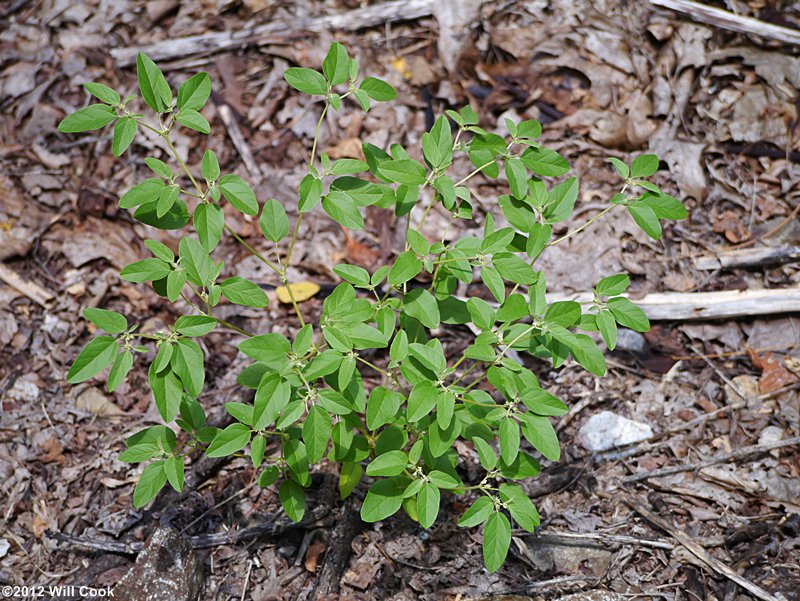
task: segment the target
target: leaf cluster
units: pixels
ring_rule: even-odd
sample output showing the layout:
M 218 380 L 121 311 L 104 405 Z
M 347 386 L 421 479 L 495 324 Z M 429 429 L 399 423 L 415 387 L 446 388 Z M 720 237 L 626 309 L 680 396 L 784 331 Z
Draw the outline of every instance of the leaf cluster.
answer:
M 298 186 L 293 226 L 281 200 L 260 201 L 242 176 L 222 172 L 214 151 L 205 150 L 199 174 L 192 174 L 173 146 L 169 134 L 177 126 L 208 134 L 211 126 L 201 112 L 212 90 L 209 75 L 198 72 L 174 90 L 154 62 L 140 53 L 137 68 L 140 97 L 156 116 L 156 126 L 128 108 L 134 100 L 96 82 L 84 86 L 98 100 L 61 121 L 60 132 L 82 132 L 114 124 L 112 151 L 120 156 L 143 127 L 162 137 L 171 152 L 171 166 L 155 156 L 143 159 L 152 174 L 122 195 L 119 204 L 145 225 L 166 230 L 192 228 L 173 249 L 155 240 L 144 241 L 151 256 L 122 268 L 121 278 L 134 283 L 150 282 L 154 290 L 172 303 L 182 299 L 194 310 L 163 330 L 143 333 L 120 313 L 88 307 L 83 315 L 104 333 L 92 339 L 75 359 L 66 379 L 73 384 L 96 376 L 108 368 L 108 390 L 116 389 L 132 368 L 135 354 L 148 364 L 148 379 L 154 402 L 164 422 L 128 437 L 120 460 L 146 463 L 132 496 L 135 507 L 146 505 L 165 484 L 183 490 L 185 458 L 198 449 L 211 457 L 248 456 L 263 488 L 277 485 L 280 502 L 293 521 L 303 519 L 312 465 L 324 460 L 339 463 L 341 497 L 347 497 L 364 480 L 368 488 L 360 514 L 366 522 L 383 520 L 402 510 L 426 529 L 432 526 L 450 495 L 468 495 L 473 501 L 458 523 L 463 527 L 483 526 L 485 564 L 491 572 L 502 566 L 509 548 L 512 521 L 531 533 L 540 523 L 539 513 L 518 482 L 539 473 L 541 458 L 558 462 L 561 448 L 551 419 L 567 413 L 568 405 L 541 386 L 536 374 L 514 357 L 525 354 L 550 361 L 555 369 L 571 360 L 599 377 L 607 370 L 598 339 L 613 350 L 620 326 L 643 332 L 650 326 L 644 313 L 624 295 L 631 282 L 626 274 L 611 275 L 596 282 L 592 302 L 548 301 L 546 274 L 535 266 L 541 252 L 581 231 L 602 215 L 621 205 L 650 237 L 661 236 L 661 220 L 686 218 L 685 207 L 650 181 L 660 165 L 655 155 L 638 155 L 630 165 L 610 159 L 622 182 L 603 213 L 558 238 L 553 230 L 572 216 L 580 186 L 565 157 L 539 143 L 542 127 L 538 121 L 506 122 L 504 135 L 482 128 L 473 109 L 447 110 L 421 138 L 421 148 L 411 151 L 394 142 L 386 150 L 364 142 L 363 159 L 332 159 L 316 150 L 325 113 L 343 109 L 348 99 L 361 111 L 397 96 L 390 84 L 371 76 L 359 80 L 359 66 L 340 43 L 334 43 L 319 70 L 293 66 L 283 74 L 288 85 L 323 102 L 306 174 Z M 236 239 L 289 285 L 287 271 L 304 214 L 319 210 L 347 229 L 363 229 L 365 209 L 371 205 L 403 217 L 422 208 L 416 227 L 407 226 L 403 253 L 371 273 L 353 264 L 331 266 L 342 281 L 324 301 L 320 321 L 308 324 L 287 286 L 300 326 L 288 336 L 273 331 L 254 335 L 214 315 L 221 302 L 263 309 L 270 301 L 259 285 L 235 274 L 212 255 L 226 233 Z M 242 336 L 237 349 L 251 360 L 236 381 L 252 392 L 252 402 L 226 402 L 230 424 L 223 428 L 209 426 L 199 398 L 205 387 L 205 352 L 197 340 L 220 329 Z M 431 241 L 420 232 L 430 210 L 439 205 L 450 217 L 450 224 L 476 220 L 469 180 L 481 175 L 509 191 L 497 198 L 503 225 L 489 212 L 472 235 Z M 225 222 L 225 204 L 233 210 L 259 219 L 265 253 L 241 239 Z M 449 356 L 435 333 L 442 326 L 469 326 L 475 337 L 460 356 Z M 484 472 L 478 480 L 464 481 L 464 448 L 472 449 Z M 464 299 L 455 293 L 459 284 L 472 285 L 477 294 Z M 366 386 L 368 371 L 378 374 L 380 385 Z M 470 164 L 467 176 L 455 176 L 455 165 Z

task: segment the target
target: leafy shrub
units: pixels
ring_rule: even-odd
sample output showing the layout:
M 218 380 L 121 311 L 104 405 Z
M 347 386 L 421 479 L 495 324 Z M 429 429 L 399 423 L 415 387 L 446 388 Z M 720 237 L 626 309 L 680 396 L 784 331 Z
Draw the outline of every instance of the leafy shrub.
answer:
M 422 138 L 422 162 L 395 143 L 387 150 L 363 143 L 364 160 L 332 159 L 317 150 L 321 125 L 328 110 L 339 111 L 348 96 L 363 110 L 397 95 L 389 84 L 369 76 L 359 82 L 359 68 L 342 45 L 334 43 L 320 71 L 292 67 L 283 74 L 290 86 L 323 102 L 306 174 L 298 187 L 297 218 L 292 229 L 282 203 L 271 198 L 261 205 L 245 180 L 234 174 L 222 174 L 215 153 L 206 149 L 198 178 L 190 172 L 170 141 L 170 132 L 179 125 L 208 135 L 211 127 L 200 112 L 212 90 L 209 75 L 199 72 L 179 86 L 176 98 L 160 69 L 143 53 L 137 59 L 138 82 L 143 101 L 156 113 L 157 125 L 147 124 L 116 91 L 96 82 L 84 86 L 98 101 L 63 119 L 60 132 L 83 132 L 114 124 L 112 152 L 121 156 L 142 127 L 164 139 L 178 170 L 153 157 L 144 159 L 153 175 L 126 192 L 118 203 L 142 223 L 165 230 L 184 228 L 192 219 L 194 234 L 181 238 L 177 254 L 157 240 L 144 241 L 153 256 L 124 267 L 120 277 L 131 282 L 151 282 L 155 291 L 173 302 L 182 297 L 197 313 L 180 317 L 167 330 L 143 334 L 120 313 L 87 307 L 83 315 L 107 334 L 92 338 L 70 368 L 67 381 L 77 384 L 109 368 L 108 390 L 118 387 L 134 364 L 134 355 L 156 351 L 149 365 L 149 382 L 160 416 L 181 429 L 180 437 L 167 425 L 149 427 L 128 438 L 120 461 L 147 462 L 134 491 L 133 504 L 141 508 L 168 482 L 178 492 L 184 488 L 184 459 L 199 448 L 212 458 L 240 454 L 247 449 L 262 488 L 278 483 L 279 500 L 291 520 L 303 519 L 310 466 L 326 458 L 340 464 L 341 497 L 348 497 L 366 474 L 371 483 L 360 511 L 365 522 L 384 520 L 401 509 L 427 529 L 439 515 L 441 493 L 478 496 L 458 522 L 463 527 L 483 526 L 483 556 L 489 571 L 497 570 L 505 560 L 511 537 L 510 519 L 529 532 L 540 523 L 537 509 L 517 482 L 541 471 L 537 456 L 521 448 L 521 436 L 546 459 L 559 461 L 560 446 L 550 418 L 568 412 L 567 405 L 542 387 L 534 373 L 507 355 L 512 350 L 551 360 L 555 369 L 570 358 L 599 377 L 607 371 L 602 352 L 588 332 L 599 332 L 609 349 L 615 346 L 618 324 L 642 332 L 650 327 L 644 313 L 623 295 L 630 282 L 626 274 L 601 278 L 587 307 L 572 301 L 546 303 L 546 275 L 532 267 L 542 251 L 573 236 L 616 207 L 621 205 L 651 238 L 661 237 L 660 219 L 682 219 L 688 214 L 682 204 L 645 179 L 658 170 L 658 158 L 648 154 L 636 157 L 630 165 L 610 159 L 623 182 L 605 210 L 572 231 L 554 238 L 553 225 L 569 219 L 579 192 L 575 176 L 550 186 L 546 181 L 566 175 L 571 167 L 561 155 L 536 143 L 542 129 L 539 121 L 506 122 L 507 137 L 481 129 L 471 107 L 447 111 Z M 226 231 L 287 283 L 287 271 L 304 215 L 320 206 L 334 220 L 349 230 L 364 227 L 363 208 L 371 205 L 406 216 L 425 198 L 429 199 L 416 228 L 407 228 L 405 251 L 372 274 L 357 265 L 338 264 L 332 269 L 343 280 L 325 300 L 319 324 L 306 323 L 290 284 L 288 290 L 300 326 L 290 340 L 277 332 L 253 335 L 213 314 L 221 301 L 262 309 L 269 299 L 257 284 L 226 271 L 211 255 Z M 237 376 L 240 385 L 255 391 L 253 403 L 225 403 L 233 423 L 223 429 L 207 426 L 205 412 L 197 399 L 204 387 L 204 354 L 196 340 L 217 328 L 230 328 L 244 336 L 237 348 L 254 361 Z M 433 244 L 419 232 L 433 205 L 440 204 L 451 214 L 450 223 L 474 219 L 468 182 L 477 175 L 498 178 L 501 164 L 511 192 L 497 201 L 510 227 L 497 228 L 492 213 L 486 214 L 482 234 L 446 243 L 447 230 Z M 262 254 L 225 225 L 222 201 L 245 215 L 257 216 L 271 252 Z M 461 357 L 447 357 L 441 342 L 429 332 L 444 325 L 470 324 L 476 335 Z M 459 473 L 458 439 L 473 447 L 486 476 L 466 486 Z M 476 275 L 495 303 L 476 296 L 464 301 L 453 294 L 458 283 L 472 284 Z M 461 179 L 449 174 L 458 155 L 465 155 L 475 169 Z M 359 369 L 375 370 L 383 384 L 366 391 Z

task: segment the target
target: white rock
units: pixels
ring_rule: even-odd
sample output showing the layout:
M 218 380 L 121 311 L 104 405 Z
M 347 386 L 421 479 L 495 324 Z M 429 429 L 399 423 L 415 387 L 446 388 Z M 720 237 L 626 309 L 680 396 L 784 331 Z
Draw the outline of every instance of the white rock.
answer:
M 653 435 L 652 428 L 647 424 L 637 422 L 608 411 L 604 411 L 591 417 L 580 429 L 579 436 L 584 447 L 591 451 L 601 451 L 641 441 Z

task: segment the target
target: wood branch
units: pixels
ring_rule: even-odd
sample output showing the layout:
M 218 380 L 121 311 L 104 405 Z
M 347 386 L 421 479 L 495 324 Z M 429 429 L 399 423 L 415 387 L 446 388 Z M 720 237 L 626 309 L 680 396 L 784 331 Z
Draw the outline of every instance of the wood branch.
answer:
M 217 111 L 227 130 L 230 138 L 252 178 L 254 179 L 256 184 L 260 183 L 263 178 L 263 174 L 257 164 L 250 148 L 245 140 L 243 135 L 237 123 L 232 109 L 224 102 L 217 103 L 215 99 L 215 104 Z
M 292 530 L 314 528 L 320 525 L 321 521 L 331 512 L 326 505 L 317 505 L 309 511 L 302 521 L 295 523 L 284 520 L 280 521 L 271 520 L 257 526 L 217 533 L 196 535 L 189 538 L 192 548 L 196 549 L 235 544 L 250 539 L 264 537 L 278 537 Z M 45 533 L 49 538 L 72 545 L 106 552 L 135 555 L 139 553 L 145 544 L 141 542 L 128 543 L 75 536 L 56 531 L 49 530 Z
M 745 34 L 752 34 L 790 44 L 800 44 L 800 31 L 769 23 L 750 17 L 737 15 L 731 12 L 688 0 L 649 0 L 651 4 L 667 8 L 685 14 L 696 21 L 737 32 Z
M 0 279 L 27 297 L 41 306 L 47 308 L 47 303 L 53 299 L 53 294 L 44 288 L 33 282 L 24 279 L 14 271 L 0 262 Z
M 682 530 L 671 524 L 662 518 L 654 514 L 644 507 L 629 499 L 623 498 L 623 502 L 652 524 L 668 533 L 690 552 L 716 573 L 725 577 L 734 582 L 758 598 L 764 601 L 779 601 L 775 596 L 738 574 L 729 567 L 711 555 L 699 544 Z
M 119 66 L 129 66 L 135 64 L 137 54 L 140 50 L 156 61 L 165 61 L 199 55 L 208 55 L 253 44 L 259 46 L 286 42 L 293 37 L 305 32 L 320 32 L 328 30 L 354 31 L 359 29 L 373 27 L 389 21 L 410 20 L 430 15 L 434 4 L 433 0 L 396 0 L 336 14 L 317 17 L 299 17 L 290 23 L 273 22 L 235 31 L 194 35 L 181 38 L 169 39 L 141 47 L 127 47 L 110 50 L 112 55 Z
M 721 251 L 714 255 L 706 255 L 698 257 L 694 260 L 695 267 L 702 270 L 713 270 L 721 268 L 729 269 L 738 268 L 744 268 L 748 269 L 783 264 L 800 261 L 800 246 L 783 246 L 781 247 L 773 247 L 751 248 Z
M 632 299 L 645 313 L 650 321 L 672 321 L 709 320 L 800 312 L 800 288 L 788 288 L 784 289 L 769 289 L 738 291 L 727 291 L 696 293 L 651 293 L 640 299 Z M 557 300 L 575 300 L 579 302 L 591 302 L 592 296 L 588 293 L 570 295 L 554 294 L 547 297 L 547 303 Z
M 792 446 L 800 445 L 800 437 L 795 437 L 766 444 L 754 445 L 738 449 L 698 462 L 687 464 L 667 467 L 631 475 L 620 480 L 624 484 L 633 483 L 651 478 L 660 477 L 688 471 L 694 471 L 731 460 L 740 459 L 761 454 L 777 449 Z
M 646 539 L 632 536 L 611 534 L 606 532 L 588 533 L 578 533 L 544 530 L 542 535 L 529 534 L 524 531 L 513 534 L 533 539 L 538 543 L 565 544 L 575 544 L 576 541 L 587 541 L 598 542 L 605 545 L 613 544 L 636 545 L 671 550 L 676 546 L 670 541 L 662 539 Z

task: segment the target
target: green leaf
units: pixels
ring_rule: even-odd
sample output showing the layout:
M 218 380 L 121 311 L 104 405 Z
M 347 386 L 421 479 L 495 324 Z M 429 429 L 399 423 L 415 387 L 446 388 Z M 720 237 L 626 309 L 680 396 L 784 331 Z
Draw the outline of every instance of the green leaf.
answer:
M 75 133 L 99 129 L 112 122 L 117 118 L 117 112 L 112 108 L 103 104 L 92 104 L 68 116 L 60 122 L 58 128 L 61 133 Z
M 517 158 L 506 158 L 504 167 L 506 176 L 510 186 L 512 194 L 515 198 L 522 199 L 528 194 L 527 175 L 527 169 L 521 159 Z
M 323 62 L 322 66 L 323 72 L 329 83 L 332 86 L 338 85 L 345 82 L 349 78 L 350 59 L 347 51 L 343 45 L 335 41 L 331 46 Z
M 549 177 L 554 177 L 566 174 L 570 168 L 569 163 L 561 155 L 556 152 L 545 148 L 537 147 L 528 149 L 522 154 L 521 159 L 527 168 L 539 175 Z
M 265 203 L 262 209 L 260 224 L 263 235 L 269 240 L 276 243 L 279 242 L 288 235 L 289 229 L 289 222 L 285 210 L 280 202 L 274 199 L 269 199 Z
M 236 276 L 225 280 L 220 284 L 224 296 L 231 302 L 236 304 L 258 308 L 262 308 L 268 306 L 269 300 L 265 292 L 257 285 L 242 277 Z
M 120 156 L 129 146 L 135 136 L 137 129 L 137 121 L 131 117 L 124 117 L 119 119 L 115 125 L 112 146 L 112 153 L 116 156 Z
M 322 206 L 326 213 L 335 221 L 344 227 L 350 229 L 359 230 L 364 228 L 364 220 L 356 202 L 348 194 L 334 190 L 322 198 Z
M 510 464 L 515 460 L 519 451 L 520 439 L 519 425 L 512 417 L 506 417 L 500 422 L 499 433 L 501 456 L 505 463 Z
M 179 199 L 180 191 L 179 187 L 176 185 L 169 185 L 162 189 L 159 199 L 156 206 L 156 218 L 162 218 L 169 212 Z
M 436 486 L 430 483 L 424 483 L 419 491 L 417 495 L 417 508 L 420 525 L 424 528 L 430 528 L 434 523 L 439 512 L 440 502 L 440 491 Z
M 300 522 L 304 515 L 306 508 L 306 502 L 303 488 L 298 484 L 291 480 L 286 480 L 279 486 L 279 497 L 281 504 L 289 518 L 295 522 Z
M 298 206 L 298 210 L 302 213 L 310 211 L 319 203 L 322 194 L 323 188 L 322 182 L 312 174 L 307 174 L 302 180 L 298 190 L 300 198 Z
M 133 504 L 136 509 L 143 507 L 154 498 L 167 482 L 167 476 L 164 467 L 164 461 L 157 461 L 148 465 L 142 473 L 136 485 L 133 495 Z
M 583 367 L 592 373 L 599 376 L 605 375 L 606 369 L 605 361 L 602 352 L 594 341 L 588 336 L 584 334 L 575 334 L 572 344 L 569 345 L 570 351 L 574 359 Z
M 378 173 L 382 176 L 393 182 L 415 186 L 424 184 L 426 180 L 426 168 L 420 163 L 412 159 L 393 159 L 381 163 L 378 167 Z
M 130 350 L 124 350 L 117 355 L 109 373 L 107 384 L 107 391 L 112 392 L 122 383 L 129 372 L 133 364 L 133 356 Z
M 122 269 L 120 273 L 120 277 L 128 281 L 139 283 L 147 281 L 158 280 L 167 276 L 170 271 L 170 266 L 165 261 L 155 258 L 149 258 L 131 264 Z
M 402 504 L 403 498 L 404 486 L 401 487 L 396 481 L 388 479 L 376 481 L 370 488 L 362 505 L 360 513 L 362 520 L 369 523 L 380 521 L 389 517 L 398 511 Z
M 651 207 L 637 203 L 633 203 L 627 207 L 631 216 L 639 227 L 649 236 L 656 241 L 661 237 L 662 229 L 659 221 L 654 211 Z
M 174 373 L 179 377 L 189 393 L 195 397 L 199 396 L 203 389 L 205 377 L 204 362 L 204 358 L 202 350 L 196 342 L 186 339 L 178 339 L 171 361 Z
M 305 443 L 309 462 L 314 463 L 318 462 L 324 455 L 327 450 L 331 433 L 332 425 L 330 416 L 326 410 L 316 404 L 309 411 L 303 426 L 303 439 Z
M 251 337 L 241 342 L 238 347 L 241 352 L 250 357 L 267 365 L 271 365 L 285 361 L 287 356 L 290 351 L 290 342 L 280 334 L 274 333 Z
M 193 130 L 206 134 L 210 134 L 210 125 L 203 115 L 195 110 L 183 109 L 177 114 L 176 121 L 182 125 Z
M 221 239 L 224 228 L 224 215 L 222 209 L 218 205 L 209 203 L 200 203 L 196 208 L 194 214 L 194 226 L 201 244 L 207 253 L 211 253 L 217 246 Z
M 79 383 L 89 379 L 98 374 L 114 362 L 117 351 L 117 345 L 115 339 L 110 336 L 98 336 L 90 341 L 84 348 L 75 360 L 68 373 L 67 377 L 67 381 L 72 384 Z
M 220 174 L 220 170 L 217 157 L 214 151 L 207 149 L 204 154 L 201 164 L 201 175 L 208 181 L 214 181 L 218 179 Z
M 167 164 L 160 160 L 152 157 L 148 157 L 144 159 L 147 166 L 157 175 L 163 178 L 167 179 L 171 179 L 173 175 L 172 171 Z
M 154 255 L 156 257 L 171 264 L 175 259 L 175 256 L 171 249 L 162 243 L 155 240 L 145 240 L 145 245 Z
M 164 472 L 171 486 L 178 492 L 182 492 L 184 485 L 184 466 L 183 457 L 177 456 L 173 456 L 166 459 L 163 466 Z
M 406 294 L 403 299 L 403 310 L 406 314 L 419 320 L 425 327 L 434 328 L 440 324 L 440 315 L 438 303 L 428 290 L 421 288 L 417 288 Z
M 137 74 L 140 90 L 145 101 L 153 110 L 159 113 L 165 112 L 172 105 L 172 92 L 163 74 L 154 62 L 144 54 L 140 52 L 137 57 Z
M 560 458 L 560 447 L 556 433 L 548 417 L 535 415 L 527 413 L 522 415 L 522 432 L 527 441 L 546 457 L 552 461 L 558 461 Z
M 342 462 L 340 469 L 340 476 L 339 485 L 340 495 L 343 500 L 349 496 L 358 484 L 360 482 L 363 472 L 361 465 L 355 462 Z
M 489 516 L 494 512 L 494 505 L 491 498 L 487 496 L 480 496 L 462 516 L 458 522 L 458 526 L 463 527 L 473 527 L 486 521 Z
M 636 179 L 634 178 L 649 177 L 657 172 L 659 165 L 659 160 L 656 154 L 644 154 L 635 158 L 631 164 L 630 177 Z
M 103 84 L 94 82 L 88 82 L 83 84 L 84 88 L 91 94 L 104 103 L 113 106 L 119 105 L 121 101 L 120 95 L 115 91 L 109 87 Z
M 245 214 L 253 216 L 258 215 L 258 203 L 254 193 L 250 187 L 240 176 L 232 174 L 228 174 L 221 177 L 219 181 L 219 188 L 222 194 L 231 204 L 237 210 Z
M 630 285 L 630 278 L 625 274 L 619 274 L 607 277 L 600 280 L 594 289 L 595 293 L 599 296 L 616 296 L 625 292 Z
M 667 194 L 646 192 L 634 205 L 642 207 L 643 206 L 651 208 L 656 216 L 661 219 L 682 220 L 688 218 L 688 211 L 684 205 L 676 198 Z
M 431 381 L 423 380 L 414 385 L 408 399 L 407 412 L 407 418 L 409 422 L 416 422 L 429 414 L 436 404 L 439 391 Z
M 388 280 L 389 284 L 393 286 L 398 286 L 412 279 L 422 271 L 423 263 L 418 259 L 414 253 L 410 251 L 406 251 L 398 256 L 391 268 L 389 273 Z
M 343 279 L 357 287 L 361 287 L 366 288 L 370 286 L 370 274 L 363 268 L 355 265 L 343 264 L 334 266 L 333 271 Z
M 482 467 L 488 471 L 494 470 L 497 465 L 497 458 L 496 454 L 488 442 L 477 436 L 472 439 Z
M 222 457 L 230 455 L 239 451 L 245 447 L 250 441 L 251 432 L 249 427 L 240 423 L 234 423 L 219 432 L 212 441 L 206 451 L 207 457 Z
M 550 393 L 538 387 L 534 387 L 523 391 L 520 395 L 522 402 L 533 412 L 539 415 L 548 416 L 559 416 L 568 412 L 568 408 L 566 404 Z
M 167 214 L 161 217 L 157 217 L 157 203 L 153 203 L 141 206 L 134 212 L 134 218 L 145 224 L 164 230 L 173 230 L 182 228 L 189 222 L 189 216 L 187 208 L 185 204 L 182 200 L 177 200 Z
M 547 223 L 557 223 L 568 219 L 572 213 L 578 194 L 579 187 L 577 178 L 570 178 L 556 186 L 549 192 L 546 206 L 544 212 Z
M 382 426 L 393 422 L 396 418 L 403 399 L 396 391 L 387 391 L 385 387 L 378 386 L 370 392 L 366 413 L 366 421 L 367 425 L 370 430 L 376 430 Z
M 492 258 L 492 263 L 499 275 L 508 280 L 517 284 L 526 285 L 534 283 L 536 279 L 536 275 L 531 265 L 521 259 L 518 256 L 508 253 L 495 254 Z M 497 301 L 503 302 L 502 298 Z
M 602 309 L 596 316 L 596 324 L 609 350 L 613 350 L 616 345 L 618 332 L 614 316 L 608 309 Z
M 436 121 L 430 132 L 423 133 L 421 141 L 422 141 L 423 155 L 430 166 L 435 169 L 440 169 L 452 162 L 452 147 L 453 145 L 452 134 L 449 121 L 445 116 L 440 116 Z
M 157 408 L 161 416 L 165 422 L 171 422 L 175 417 L 179 411 L 183 392 L 183 386 L 175 374 L 168 369 L 159 374 L 155 368 L 155 360 L 151 365 L 148 374 L 150 386 Z
M 307 68 L 298 68 L 294 67 L 287 69 L 284 73 L 284 78 L 290 86 L 301 92 L 312 95 L 325 95 L 327 92 L 327 84 L 324 76 L 317 71 Z
M 491 293 L 497 302 L 502 303 L 505 299 L 505 285 L 502 278 L 496 269 L 486 266 L 482 266 L 480 272 L 480 277 Z
M 155 178 L 148 178 L 125 193 L 121 198 L 119 202 L 119 206 L 126 209 L 145 204 L 153 203 L 157 201 L 165 185 L 161 179 Z
M 488 570 L 493 573 L 499 569 L 505 561 L 511 541 L 511 529 L 509 520 L 503 513 L 495 512 L 488 517 L 483 530 L 483 556 L 485 565 Z
M 214 264 L 206 250 L 199 241 L 189 237 L 185 237 L 180 240 L 179 247 L 179 253 L 181 260 L 181 264 L 185 269 L 189 280 L 197 286 L 208 286 L 215 273 Z
M 612 164 L 616 170 L 619 175 L 624 179 L 628 179 L 630 175 L 630 170 L 624 162 L 619 159 L 613 157 L 608 159 Z
M 650 328 L 650 323 L 643 310 L 625 297 L 616 297 L 609 300 L 607 304 L 615 319 L 619 324 L 636 331 L 641 332 L 647 332 Z
M 254 402 L 253 421 L 253 429 L 262 430 L 274 422 L 289 403 L 291 392 L 288 382 L 277 374 L 273 373 L 264 376 L 258 386 Z
M 566 328 L 570 327 L 579 321 L 581 314 L 581 308 L 580 304 L 574 301 L 557 301 L 550 304 L 545 312 L 544 321 L 547 323 L 556 324 Z
M 533 533 L 536 527 L 540 525 L 540 517 L 536 508 L 531 500 L 524 492 L 520 486 L 515 484 L 501 483 L 499 489 L 500 495 L 512 517 L 522 528 L 529 532 Z
M 360 173 L 368 170 L 370 165 L 360 160 L 344 158 L 336 161 L 331 166 L 330 173 L 334 175 L 346 175 Z
M 101 329 L 111 334 L 118 334 L 124 332 L 127 328 L 127 319 L 119 313 L 112 311 L 91 307 L 87 307 L 83 312 L 83 316 Z
M 368 476 L 396 476 L 401 474 L 405 469 L 409 463 L 407 455 L 403 451 L 395 450 L 378 455 L 367 467 L 366 472 Z
M 370 99 L 377 101 L 390 101 L 395 99 L 397 94 L 393 87 L 389 84 L 375 77 L 367 77 L 360 83 L 359 90 L 364 92 Z
M 270 486 L 276 482 L 280 474 L 277 466 L 269 466 L 263 471 L 259 474 L 258 483 L 259 487 L 265 488 Z
M 214 317 L 195 315 L 197 316 L 182 316 L 177 319 L 175 323 L 175 330 L 186 336 L 193 337 L 202 336 L 212 331 L 216 327 L 217 321 Z
M 182 113 L 184 110 L 199 111 L 206 104 L 211 92 L 211 83 L 209 75 L 205 72 L 201 72 L 196 74 L 187 80 L 179 87 L 177 95 L 177 107 Z

